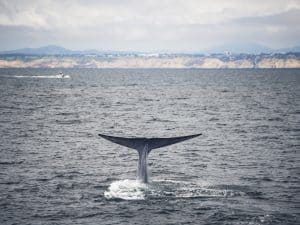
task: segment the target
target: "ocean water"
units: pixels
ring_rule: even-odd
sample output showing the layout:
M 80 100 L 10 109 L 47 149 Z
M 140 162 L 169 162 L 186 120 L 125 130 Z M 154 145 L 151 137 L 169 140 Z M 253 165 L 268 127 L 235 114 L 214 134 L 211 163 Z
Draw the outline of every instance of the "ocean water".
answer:
M 42 225 L 63 224 L 244 224 L 252 225 L 267 224 L 300 224 L 300 69 L 203 70 L 189 69 L 185 70 L 159 69 L 132 70 L 120 69 L 0 69 L 0 224 L 38 224 Z M 143 184 L 136 181 L 136 175 L 138 154 L 134 151 L 99 138 L 98 133 L 128 137 L 169 137 L 201 133 L 202 136 L 171 146 L 154 150 L 149 154 L 150 184 Z M 69 76 L 62 79 L 56 76 L 60 71 Z

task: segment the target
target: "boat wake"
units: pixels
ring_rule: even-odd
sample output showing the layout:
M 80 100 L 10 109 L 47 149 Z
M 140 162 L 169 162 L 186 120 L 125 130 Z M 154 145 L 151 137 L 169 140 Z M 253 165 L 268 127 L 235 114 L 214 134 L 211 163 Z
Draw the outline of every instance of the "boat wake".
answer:
M 46 78 L 50 79 L 48 78 L 53 79 L 67 79 L 71 77 L 68 75 L 47 75 L 43 76 L 37 75 L 38 76 L 30 75 L 32 76 L 26 75 L 4 75 L 0 77 L 13 78 Z

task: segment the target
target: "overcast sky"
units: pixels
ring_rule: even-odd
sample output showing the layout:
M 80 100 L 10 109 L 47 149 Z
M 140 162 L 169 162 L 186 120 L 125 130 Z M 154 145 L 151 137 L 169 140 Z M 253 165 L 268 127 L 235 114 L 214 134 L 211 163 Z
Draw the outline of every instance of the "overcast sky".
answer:
M 300 45 L 300 0 L 109 0 L 105 1 L 93 0 L 0 0 L 0 50 L 8 50 L 26 47 L 39 47 L 45 45 L 53 44 L 76 50 L 90 49 L 107 50 L 163 51 L 190 51 L 194 52 L 229 43 L 256 43 L 272 48 L 282 48 Z

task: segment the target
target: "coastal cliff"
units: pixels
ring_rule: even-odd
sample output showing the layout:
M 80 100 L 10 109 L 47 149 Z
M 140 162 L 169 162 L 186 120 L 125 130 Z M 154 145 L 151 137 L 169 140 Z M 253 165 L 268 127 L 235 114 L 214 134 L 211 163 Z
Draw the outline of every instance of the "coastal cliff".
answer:
M 209 68 L 213 69 L 224 68 L 300 68 L 300 53 L 286 53 L 284 54 L 258 54 L 260 55 L 244 54 L 229 55 L 223 54 L 200 55 L 184 54 L 126 54 L 120 55 L 116 54 L 108 55 L 0 55 L 0 68 Z

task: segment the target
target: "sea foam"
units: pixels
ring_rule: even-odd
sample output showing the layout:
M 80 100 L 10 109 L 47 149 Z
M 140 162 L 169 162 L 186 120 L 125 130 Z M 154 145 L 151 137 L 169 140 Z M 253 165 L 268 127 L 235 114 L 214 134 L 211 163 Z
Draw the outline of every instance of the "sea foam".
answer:
M 115 199 L 134 200 L 141 200 L 145 199 L 145 195 L 144 191 L 147 189 L 147 185 L 137 180 L 131 180 L 125 179 L 127 180 L 122 180 L 113 182 L 109 187 L 107 191 L 103 192 L 106 199 Z

